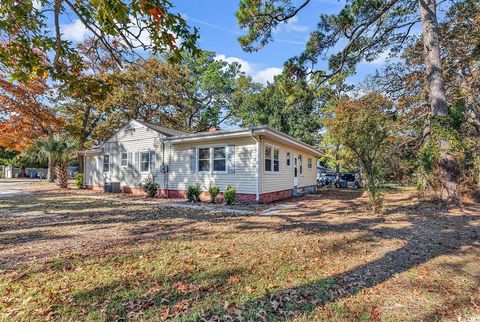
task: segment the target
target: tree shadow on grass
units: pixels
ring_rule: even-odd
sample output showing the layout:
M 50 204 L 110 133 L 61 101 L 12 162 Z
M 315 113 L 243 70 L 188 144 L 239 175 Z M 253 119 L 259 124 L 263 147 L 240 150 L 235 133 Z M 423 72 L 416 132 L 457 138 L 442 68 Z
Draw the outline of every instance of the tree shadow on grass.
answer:
M 213 296 L 215 292 L 224 292 L 228 284 L 227 280 L 229 276 L 236 276 L 246 272 L 242 269 L 220 269 L 194 275 L 187 271 L 180 271 L 173 275 L 160 275 L 152 277 L 147 281 L 140 276 L 136 276 L 125 279 L 111 281 L 107 284 L 73 294 L 71 301 L 78 307 L 83 307 L 91 311 L 93 305 L 97 311 L 102 311 L 107 320 L 122 320 L 141 319 L 150 310 L 165 320 L 181 316 L 187 312 L 192 316 L 192 308 L 200 315 L 202 302 Z
M 432 207 L 437 208 L 435 204 L 423 203 L 399 209 L 391 209 L 390 213 L 405 212 L 409 214 L 409 223 L 408 227 L 391 228 L 376 224 L 382 221 L 374 219 L 343 225 L 329 225 L 319 222 L 314 223 L 288 222 L 276 229 L 281 231 L 294 230 L 311 233 L 320 233 L 329 231 L 348 232 L 354 227 L 383 239 L 393 239 L 405 241 L 403 246 L 387 253 L 377 260 L 356 267 L 350 270 L 307 284 L 275 291 L 270 294 L 242 304 L 240 308 L 246 318 L 258 319 L 258 313 L 262 311 L 262 318 L 273 321 L 288 320 L 295 316 L 301 315 L 325 304 L 349 296 L 388 280 L 395 275 L 406 271 L 418 265 L 440 256 L 458 253 L 465 246 L 470 246 L 476 249 L 480 248 L 480 227 L 478 214 L 460 215 L 453 215 L 444 213 L 426 214 L 421 213 L 422 209 Z M 206 320 L 223 312 L 211 311 L 205 315 Z M 250 229 L 247 225 L 240 229 Z

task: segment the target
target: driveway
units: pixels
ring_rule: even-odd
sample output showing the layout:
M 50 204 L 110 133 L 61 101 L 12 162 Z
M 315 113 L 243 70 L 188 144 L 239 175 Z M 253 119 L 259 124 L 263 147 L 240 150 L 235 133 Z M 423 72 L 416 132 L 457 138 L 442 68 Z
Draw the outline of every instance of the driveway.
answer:
M 3 199 L 22 194 L 26 194 L 28 189 L 31 185 L 39 182 L 39 179 L 0 179 L 0 199 Z

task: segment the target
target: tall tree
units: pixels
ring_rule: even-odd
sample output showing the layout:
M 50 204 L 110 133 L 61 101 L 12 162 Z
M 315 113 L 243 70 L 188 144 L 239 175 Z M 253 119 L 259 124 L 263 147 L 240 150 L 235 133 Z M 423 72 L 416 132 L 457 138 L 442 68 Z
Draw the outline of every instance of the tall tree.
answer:
M 244 93 L 244 99 L 236 105 L 234 111 L 235 119 L 241 126 L 268 125 L 280 131 L 287 133 L 292 136 L 310 144 L 318 144 L 321 138 L 320 131 L 322 127 L 321 118 L 325 106 L 330 104 L 329 100 L 335 96 L 334 86 L 324 86 L 320 88 L 313 89 L 311 85 L 303 78 L 293 78 L 286 71 L 275 77 L 274 83 L 270 83 L 263 89 L 258 83 L 256 87 L 251 87 L 252 91 Z
M 291 59 L 288 64 L 299 73 L 312 76 L 312 81 L 322 83 L 337 74 L 346 71 L 354 72 L 356 64 L 362 61 L 371 61 L 387 50 L 398 52 L 405 44 L 414 25 L 421 21 L 423 33 L 425 75 L 427 83 L 431 119 L 440 124 L 437 132 L 441 133 L 442 122 L 437 122 L 448 115 L 448 108 L 443 80 L 443 73 L 440 57 L 440 47 L 437 17 L 437 0 L 349 0 L 341 11 L 336 15 L 321 15 L 317 28 L 311 35 L 304 52 L 300 56 Z M 240 26 L 248 29 L 247 35 L 239 38 L 241 44 L 246 51 L 258 50 L 272 39 L 272 30 L 280 24 L 286 22 L 309 4 L 310 0 L 301 1 L 298 5 L 292 0 L 242 0 L 237 15 Z M 457 165 L 449 152 L 450 142 L 440 135 L 435 134 L 435 143 L 441 151 L 438 164 L 441 175 L 441 195 L 444 200 L 456 199 Z M 337 44 L 341 44 L 341 49 L 328 57 L 328 70 L 316 70 L 312 67 Z
M 47 105 L 49 88 L 44 78 L 38 77 L 24 81 L 10 82 L 6 74 L 0 73 L 0 134 L 0 146 L 12 149 L 21 152 L 31 146 L 36 138 L 48 136 L 61 126 L 62 122 L 51 107 Z
M 417 150 L 420 157 L 416 158 L 417 162 L 417 168 L 420 172 L 420 183 L 442 177 L 438 174 L 427 177 L 427 174 L 432 172 L 432 160 L 436 163 L 442 151 L 431 145 L 428 134 L 448 136 L 451 146 L 447 151 L 454 156 L 458 163 L 461 186 L 460 190 L 469 191 L 477 188 L 471 185 L 480 183 L 480 174 L 478 165 L 480 161 L 480 115 L 480 99 L 479 95 L 480 87 L 479 77 L 480 51 L 478 46 L 480 38 L 480 2 L 472 0 L 465 0 L 457 2 L 446 11 L 443 21 L 439 25 L 439 33 L 442 40 L 441 62 L 444 72 L 446 100 L 450 102 L 448 115 L 434 120 L 433 126 L 437 126 L 437 131 L 425 130 L 421 122 L 426 119 L 425 107 L 428 107 L 428 80 L 422 76 L 425 70 L 424 59 L 425 48 L 421 38 L 411 43 L 403 53 L 400 60 L 388 63 L 379 73 L 368 79 L 366 83 L 369 87 L 382 92 L 396 102 L 397 112 L 411 125 L 403 133 L 409 137 L 409 150 Z M 438 133 L 438 123 L 442 124 L 442 132 Z M 411 145 L 417 143 L 416 147 Z

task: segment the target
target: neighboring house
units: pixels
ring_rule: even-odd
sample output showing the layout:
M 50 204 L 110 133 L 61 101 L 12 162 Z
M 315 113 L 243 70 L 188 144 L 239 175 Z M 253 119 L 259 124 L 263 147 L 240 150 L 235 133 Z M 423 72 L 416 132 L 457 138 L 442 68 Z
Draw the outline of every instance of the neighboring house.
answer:
M 79 152 L 85 156 L 84 183 L 86 188 L 103 190 L 104 183 L 119 182 L 122 192 L 142 193 L 137 184 L 153 174 L 160 187 L 157 195 L 168 197 L 184 197 L 188 185 L 200 183 L 206 192 L 211 184 L 217 186 L 223 191 L 229 185 L 236 189 L 238 201 L 266 203 L 290 197 L 305 192 L 314 192 L 316 185 L 316 162 L 320 152 L 314 148 L 283 133 L 264 126 L 226 130 L 218 130 L 193 134 L 189 134 L 139 121 L 132 120 L 105 143 L 98 147 Z

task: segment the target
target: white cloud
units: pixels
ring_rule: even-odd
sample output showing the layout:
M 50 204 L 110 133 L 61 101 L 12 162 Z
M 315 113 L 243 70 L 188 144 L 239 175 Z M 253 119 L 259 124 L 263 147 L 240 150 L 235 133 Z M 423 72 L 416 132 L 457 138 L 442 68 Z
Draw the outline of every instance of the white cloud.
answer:
M 244 60 L 240 58 L 236 57 L 227 57 L 226 55 L 220 54 L 215 57 L 216 60 L 222 60 L 227 62 L 231 64 L 235 62 L 241 65 L 241 66 L 240 70 L 246 74 L 252 76 L 254 73 L 254 69 L 251 65 L 251 64 Z
M 284 30 L 290 32 L 295 32 L 304 33 L 308 31 L 310 27 L 298 23 L 298 16 L 294 16 L 291 18 L 286 22 L 279 25 L 277 27 L 274 31 L 276 33 Z
M 240 70 L 241 71 L 250 76 L 251 76 L 254 81 L 261 83 L 265 85 L 268 82 L 273 82 L 274 77 L 282 72 L 282 69 L 277 67 L 259 68 L 252 64 L 247 61 L 237 57 L 231 57 L 221 54 L 216 56 L 216 60 L 222 60 L 231 63 L 235 62 L 241 65 Z
M 381 65 L 385 63 L 388 58 L 389 58 L 390 52 L 391 51 L 387 50 L 379 54 L 377 58 L 372 61 L 368 62 L 364 62 L 367 64 L 377 65 Z
M 268 82 L 273 82 L 274 76 L 281 74 L 282 70 L 281 68 L 275 67 L 271 67 L 259 71 L 256 73 L 254 79 L 256 78 L 259 83 L 265 84 Z
M 79 19 L 78 19 L 73 22 L 69 24 L 65 24 L 61 25 L 61 29 L 63 36 L 64 39 L 69 40 L 75 42 L 81 42 L 87 37 L 91 35 L 91 33 Z

